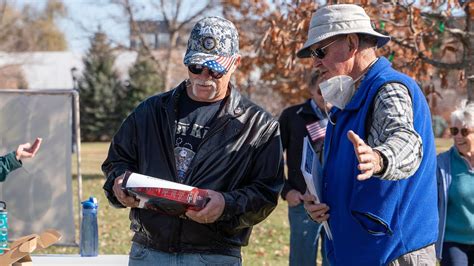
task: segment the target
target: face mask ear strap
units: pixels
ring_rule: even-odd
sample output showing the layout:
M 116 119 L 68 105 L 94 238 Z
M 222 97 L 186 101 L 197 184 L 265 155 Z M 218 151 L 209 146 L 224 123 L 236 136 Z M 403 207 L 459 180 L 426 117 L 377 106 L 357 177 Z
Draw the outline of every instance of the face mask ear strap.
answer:
M 324 99 L 324 110 L 327 116 L 330 123 L 334 126 L 337 124 L 331 120 L 330 112 L 328 112 L 327 108 L 327 104 L 325 103 L 327 103 Z

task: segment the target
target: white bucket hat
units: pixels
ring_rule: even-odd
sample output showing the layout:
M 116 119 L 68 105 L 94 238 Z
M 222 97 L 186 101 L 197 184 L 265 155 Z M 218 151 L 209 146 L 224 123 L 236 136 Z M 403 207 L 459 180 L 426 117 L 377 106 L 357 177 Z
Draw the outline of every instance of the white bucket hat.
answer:
M 362 7 L 351 4 L 341 4 L 337 5 L 331 5 L 320 8 L 313 13 L 310 24 L 308 34 L 308 38 L 303 47 L 297 53 L 298 58 L 307 58 L 311 56 L 310 50 L 309 48 L 314 44 L 334 36 L 344 34 L 359 33 L 371 35 L 377 37 L 377 47 L 379 48 L 386 44 L 390 39 L 390 37 L 376 32 L 372 27 L 370 18 Z

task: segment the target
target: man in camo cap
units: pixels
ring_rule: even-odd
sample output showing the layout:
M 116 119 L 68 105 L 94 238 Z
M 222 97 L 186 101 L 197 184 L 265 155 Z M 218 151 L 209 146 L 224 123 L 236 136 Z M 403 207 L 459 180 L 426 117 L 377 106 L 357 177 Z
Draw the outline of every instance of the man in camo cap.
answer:
M 228 20 L 218 17 L 207 17 L 197 22 L 190 35 L 184 61 L 189 77 L 173 90 L 151 97 L 140 104 L 126 120 L 114 137 L 107 158 L 102 167 L 107 179 L 104 189 L 111 205 L 121 208 L 130 207 L 131 229 L 135 232 L 128 265 L 241 265 L 241 247 L 247 245 L 253 225 L 265 219 L 275 207 L 283 184 L 282 169 L 282 151 L 278 124 L 270 114 L 241 95 L 229 80 L 240 61 L 238 33 L 234 25 Z M 155 210 L 139 209 L 137 200 L 122 191 L 123 174 L 126 170 L 171 181 L 206 190 L 210 199 L 204 209 L 198 211 L 160 201 Z

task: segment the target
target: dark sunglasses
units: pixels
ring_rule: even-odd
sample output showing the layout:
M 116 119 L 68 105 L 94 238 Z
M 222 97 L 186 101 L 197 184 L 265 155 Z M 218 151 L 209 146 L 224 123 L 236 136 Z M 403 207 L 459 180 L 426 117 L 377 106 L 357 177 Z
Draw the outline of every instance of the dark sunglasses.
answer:
M 193 64 L 194 65 L 189 65 L 188 68 L 189 71 L 194 74 L 199 75 L 203 72 L 205 68 L 209 69 L 208 70 L 209 75 L 214 79 L 220 79 L 225 74 L 223 73 L 219 73 L 201 65 L 197 65 Z
M 469 135 L 469 134 L 473 132 L 467 128 L 462 128 L 460 129 L 456 127 L 451 127 L 450 130 L 451 135 L 454 136 L 455 136 L 460 132 L 463 137 L 465 137 Z
M 329 47 L 331 45 L 335 43 L 338 39 L 336 39 L 322 47 L 315 49 L 310 49 L 311 53 L 311 55 L 313 58 L 317 58 L 322 59 L 326 56 L 326 52 L 325 49 Z

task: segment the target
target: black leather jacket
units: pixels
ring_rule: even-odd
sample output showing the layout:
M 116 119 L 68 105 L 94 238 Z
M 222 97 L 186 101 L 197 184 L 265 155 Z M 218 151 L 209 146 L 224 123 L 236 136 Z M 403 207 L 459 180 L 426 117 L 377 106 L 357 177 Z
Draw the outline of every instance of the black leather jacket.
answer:
M 277 205 L 278 196 L 283 184 L 282 167 L 282 150 L 278 122 L 261 108 L 240 95 L 238 91 L 230 86 L 230 94 L 225 105 L 200 145 L 186 175 L 184 183 L 198 188 L 215 190 L 223 194 L 225 201 L 225 208 L 222 216 L 213 224 L 201 224 L 188 219 L 161 214 L 157 212 L 145 209 L 132 208 L 130 213 L 131 227 L 135 234 L 132 240 L 153 249 L 166 252 L 209 253 L 240 256 L 240 247 L 248 244 L 248 240 L 253 226 L 266 218 Z M 185 91 L 185 82 L 169 92 L 151 97 L 140 104 L 124 122 L 112 141 L 107 158 L 101 167 L 107 178 L 103 188 L 111 204 L 116 207 L 123 207 L 114 196 L 112 189 L 115 177 L 120 176 L 126 170 L 177 182 L 174 149 L 176 113 L 179 94 Z

